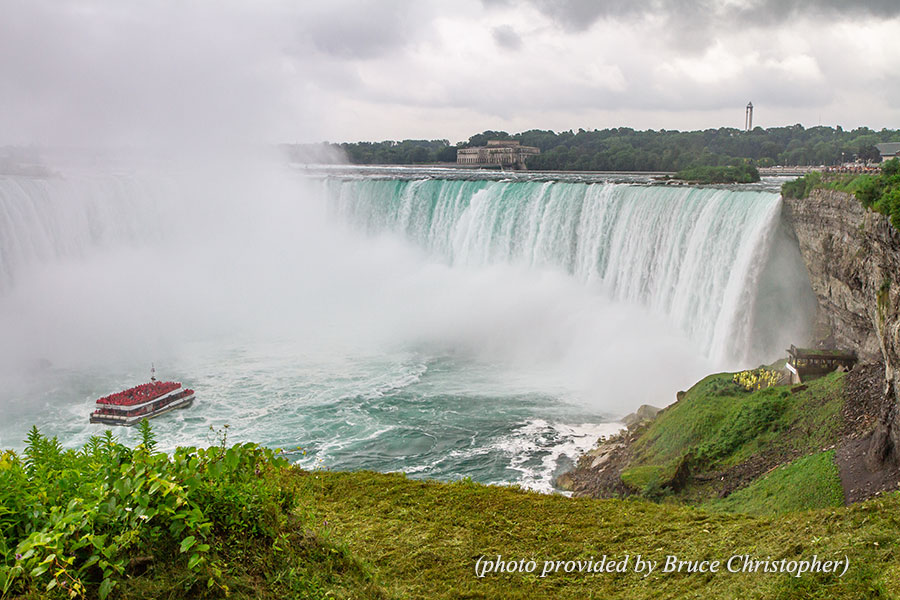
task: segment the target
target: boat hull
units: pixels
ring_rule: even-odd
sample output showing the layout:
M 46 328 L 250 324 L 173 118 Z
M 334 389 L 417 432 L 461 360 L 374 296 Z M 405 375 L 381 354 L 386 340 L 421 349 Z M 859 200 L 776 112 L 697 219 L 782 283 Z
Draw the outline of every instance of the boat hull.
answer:
M 116 414 L 100 414 L 95 412 L 90 415 L 90 423 L 123 426 L 133 426 L 140 423 L 143 419 L 151 419 L 174 410 L 187 408 L 191 406 L 194 400 L 194 394 L 173 401 L 157 409 L 141 414 L 134 415 Z

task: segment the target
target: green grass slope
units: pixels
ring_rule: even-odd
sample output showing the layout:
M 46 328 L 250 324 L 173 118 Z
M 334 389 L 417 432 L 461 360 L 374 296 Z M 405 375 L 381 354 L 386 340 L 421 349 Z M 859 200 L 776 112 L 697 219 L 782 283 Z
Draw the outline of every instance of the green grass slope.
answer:
M 842 424 L 841 411 L 845 401 L 843 373 L 833 373 L 801 387 L 776 386 L 756 391 L 746 391 L 734 382 L 729 372 L 706 377 L 691 388 L 679 401 L 663 410 L 656 419 L 640 433 L 632 448 L 632 460 L 621 476 L 623 482 L 636 492 L 654 495 L 664 488 L 676 499 L 697 502 L 718 495 L 717 474 L 738 470 L 749 464 L 777 464 L 820 451 L 838 441 Z M 785 497 L 785 508 L 769 502 L 773 513 L 794 505 L 795 500 Z M 736 509 L 745 504 L 735 502 Z
M 837 466 L 834 462 L 834 450 L 810 455 L 776 468 L 753 482 L 746 487 L 731 494 L 726 498 L 713 500 L 708 505 L 710 509 L 755 514 L 776 514 L 813 508 L 839 507 L 844 505 L 844 494 L 841 485 Z
M 765 598 L 891 598 L 900 593 L 897 531 L 900 526 L 900 497 L 895 494 L 847 508 L 788 513 L 778 518 L 713 513 L 697 508 L 635 500 L 575 499 L 465 483 L 451 484 L 408 480 L 401 475 L 364 473 L 319 473 L 314 499 L 320 522 L 328 521 L 331 533 L 343 539 L 352 553 L 366 562 L 385 593 L 394 598 Z M 633 562 L 636 556 L 664 563 L 669 554 L 684 560 L 725 560 L 734 555 L 748 554 L 760 558 L 784 559 L 849 557 L 850 564 L 844 576 L 820 573 L 798 577 L 775 573 L 654 573 L 647 577 L 637 573 L 554 573 L 540 578 L 545 560 L 599 560 L 603 555 L 620 560 L 628 554 Z M 505 560 L 535 560 L 538 566 L 534 573 L 490 573 L 477 578 L 476 563 L 482 556 L 494 561 L 499 554 Z

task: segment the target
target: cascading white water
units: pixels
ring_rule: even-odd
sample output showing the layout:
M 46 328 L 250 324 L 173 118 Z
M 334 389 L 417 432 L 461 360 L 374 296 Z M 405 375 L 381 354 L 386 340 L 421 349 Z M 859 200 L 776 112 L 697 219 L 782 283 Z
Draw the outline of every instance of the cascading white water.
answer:
M 0 176 L 0 293 L 11 288 L 15 279 L 30 267 L 38 264 L 83 257 L 85 253 L 118 244 L 132 245 L 160 239 L 167 217 L 163 203 L 176 195 L 170 181 L 160 178 L 88 173 L 83 172 L 51 177 Z
M 697 342 L 702 351 L 719 363 L 758 359 L 759 350 L 771 353 L 779 348 L 758 348 L 753 339 L 759 335 L 771 338 L 770 332 L 755 331 L 759 321 L 755 316 L 759 284 L 768 263 L 779 226 L 780 198 L 775 192 L 711 188 L 517 181 L 369 180 L 333 178 L 326 183 L 333 215 L 369 232 L 392 231 L 412 239 L 452 265 L 480 266 L 501 263 L 561 269 L 586 284 L 599 283 L 611 299 L 648 308 L 662 315 Z M 782 302 L 791 333 L 807 320 L 808 302 Z M 803 296 L 803 280 L 789 282 L 785 295 Z
M 779 235 L 780 198 L 773 192 L 707 188 L 585 183 L 418 179 L 369 179 L 330 177 L 323 180 L 326 207 L 337 220 L 372 233 L 393 232 L 415 242 L 451 266 L 481 267 L 499 264 L 559 270 L 588 285 L 599 285 L 609 299 L 646 308 L 662 316 L 697 343 L 702 353 L 723 365 L 765 359 L 800 332 L 808 320 L 809 304 L 799 263 L 795 250 L 789 275 L 799 281 L 777 281 L 775 304 L 782 313 L 779 321 L 759 314 L 760 281 L 774 279 L 765 273 L 776 245 L 786 249 Z M 78 173 L 46 178 L 0 176 L 0 293 L 11 288 L 16 277 L 32 265 L 67 260 L 117 245 L 131 246 L 156 241 L 168 234 L 186 213 L 183 191 L 170 179 L 119 175 Z M 789 324 L 783 337 L 770 330 L 783 328 Z

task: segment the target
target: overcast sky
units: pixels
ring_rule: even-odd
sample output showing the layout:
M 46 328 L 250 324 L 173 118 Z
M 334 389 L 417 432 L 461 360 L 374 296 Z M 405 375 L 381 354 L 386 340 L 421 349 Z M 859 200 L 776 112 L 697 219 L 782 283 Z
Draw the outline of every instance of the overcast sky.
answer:
M 177 0 L 136 1 L 0 0 L 0 144 L 139 146 L 144 144 L 375 140 L 414 138 L 461 140 L 488 128 L 508 130 L 628 127 L 685 130 L 725 126 L 743 127 L 746 102 L 755 105 L 754 124 L 766 127 L 786 125 L 900 128 L 900 1 L 778 0 L 415 0 L 188 2 Z

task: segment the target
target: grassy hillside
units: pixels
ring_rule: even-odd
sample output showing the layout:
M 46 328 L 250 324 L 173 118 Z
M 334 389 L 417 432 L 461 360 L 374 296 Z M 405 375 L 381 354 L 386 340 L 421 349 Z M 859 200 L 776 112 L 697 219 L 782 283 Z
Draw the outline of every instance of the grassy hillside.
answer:
M 331 473 L 322 475 L 314 500 L 322 523 L 327 519 L 331 530 L 345 540 L 350 551 L 367 561 L 384 591 L 397 598 L 827 598 L 887 598 L 900 593 L 896 532 L 900 522 L 900 499 L 896 495 L 848 508 L 791 513 L 777 519 L 711 513 L 702 509 L 632 500 L 573 499 L 463 483 L 447 484 L 410 481 L 399 475 Z M 482 578 L 475 577 L 475 563 L 481 556 L 536 560 L 541 571 L 545 560 L 573 560 L 631 555 L 662 562 L 669 553 L 690 560 L 719 559 L 746 553 L 763 558 L 849 556 L 851 566 L 843 577 L 821 574 L 797 578 L 782 574 L 740 573 L 655 573 L 646 578 L 634 573 L 610 574 L 555 573 L 542 578 L 537 574 L 489 574 Z
M 837 467 L 834 462 L 834 450 L 803 457 L 792 462 L 775 468 L 746 487 L 731 494 L 726 498 L 711 500 L 707 506 L 714 510 L 741 512 L 753 514 L 774 514 L 816 508 L 821 508 L 844 505 L 844 498 Z
M 635 491 L 651 497 L 668 497 L 684 501 L 699 502 L 721 495 L 725 485 L 740 487 L 772 467 L 825 449 L 839 441 L 842 421 L 840 412 L 845 402 L 843 373 L 834 373 L 803 386 L 776 386 L 748 392 L 733 381 L 733 374 L 723 373 L 707 377 L 694 386 L 677 402 L 661 412 L 656 420 L 640 432 L 632 446 L 632 459 L 621 475 L 622 481 Z M 794 497 L 784 494 L 764 504 L 773 513 L 800 507 Z M 840 487 L 836 468 L 819 469 L 823 487 L 833 490 Z M 842 495 L 828 493 L 828 505 L 843 504 Z M 735 500 L 730 506 L 738 510 L 745 505 Z M 807 507 L 824 506 L 818 497 L 816 503 Z M 785 505 L 778 506 L 778 498 L 783 498 Z M 814 464 L 831 461 L 823 458 Z

